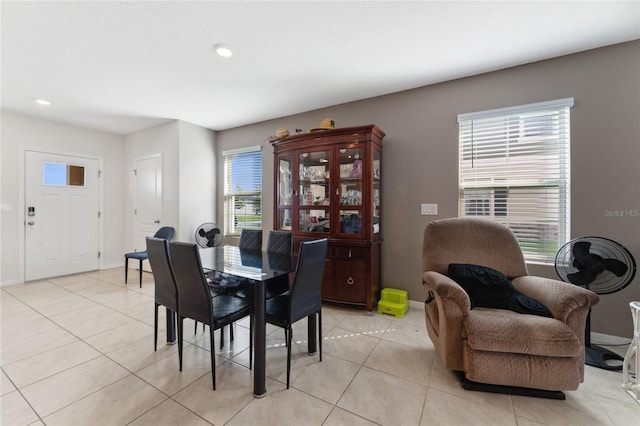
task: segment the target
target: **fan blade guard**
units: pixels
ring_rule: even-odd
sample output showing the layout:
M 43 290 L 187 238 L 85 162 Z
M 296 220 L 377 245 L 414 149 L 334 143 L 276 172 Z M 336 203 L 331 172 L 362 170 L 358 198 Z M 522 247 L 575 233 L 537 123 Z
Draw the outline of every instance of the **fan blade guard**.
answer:
M 582 286 L 598 294 L 609 294 L 620 290 L 631 283 L 636 273 L 636 262 L 629 250 L 615 241 L 603 237 L 590 236 L 576 238 L 563 245 L 557 253 L 555 260 L 555 269 L 561 280 Z

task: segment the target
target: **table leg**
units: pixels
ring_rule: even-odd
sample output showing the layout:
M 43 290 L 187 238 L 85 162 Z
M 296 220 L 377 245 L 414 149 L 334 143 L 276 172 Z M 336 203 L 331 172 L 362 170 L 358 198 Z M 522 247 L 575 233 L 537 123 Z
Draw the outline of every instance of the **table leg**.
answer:
M 265 289 L 265 285 L 264 281 L 257 281 L 254 285 L 254 376 L 254 396 L 260 398 L 266 396 L 266 386 L 265 382 L 266 374 L 266 330 L 265 307 L 266 302 Z
M 177 342 L 175 325 L 176 323 L 175 314 L 171 309 L 166 308 L 166 339 L 167 343 L 172 345 Z
M 316 313 L 308 316 L 308 354 L 314 354 L 317 352 L 316 319 Z

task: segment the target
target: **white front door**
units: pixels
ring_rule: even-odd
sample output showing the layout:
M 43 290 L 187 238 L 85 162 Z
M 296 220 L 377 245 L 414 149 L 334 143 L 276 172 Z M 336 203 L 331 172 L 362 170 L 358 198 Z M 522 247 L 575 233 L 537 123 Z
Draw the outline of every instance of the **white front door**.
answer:
M 151 156 L 136 158 L 134 168 L 135 177 L 134 206 L 134 251 L 146 251 L 146 237 L 153 236 L 158 229 L 162 226 L 163 214 L 162 202 L 163 198 L 162 175 L 163 170 L 162 165 L 163 160 L 161 154 Z M 146 263 L 144 269 L 148 269 Z
M 31 151 L 25 151 L 25 281 L 29 281 L 99 269 L 99 201 L 100 197 L 99 172 L 99 161 L 95 159 Z

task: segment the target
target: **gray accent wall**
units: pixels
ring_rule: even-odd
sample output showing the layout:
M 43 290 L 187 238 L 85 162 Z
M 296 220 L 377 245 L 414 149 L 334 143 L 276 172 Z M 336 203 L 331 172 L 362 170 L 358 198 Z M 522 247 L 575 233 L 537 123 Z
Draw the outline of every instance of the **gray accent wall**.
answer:
M 632 213 L 640 210 L 640 41 L 634 41 L 411 90 L 326 108 L 218 132 L 217 139 L 217 217 L 222 217 L 222 150 L 263 143 L 263 151 L 263 230 L 273 228 L 273 150 L 265 139 L 281 127 L 307 130 L 316 126 L 326 117 L 334 118 L 337 127 L 377 124 L 386 134 L 383 144 L 382 178 L 383 182 L 383 207 L 382 286 L 408 290 L 411 301 L 423 301 L 424 297 L 421 281 L 421 256 L 422 236 L 425 225 L 432 220 L 458 216 L 458 114 L 571 97 L 575 98 L 575 105 L 571 110 L 571 236 L 603 236 L 617 241 L 629 249 L 640 263 L 640 218 Z M 624 337 L 632 337 L 632 323 L 628 302 L 640 299 L 640 273 L 628 287 L 613 294 L 603 295 L 592 313 L 592 331 Z M 531 265 L 529 273 L 557 279 L 553 265 Z M 420 203 L 438 203 L 438 216 L 420 216 Z

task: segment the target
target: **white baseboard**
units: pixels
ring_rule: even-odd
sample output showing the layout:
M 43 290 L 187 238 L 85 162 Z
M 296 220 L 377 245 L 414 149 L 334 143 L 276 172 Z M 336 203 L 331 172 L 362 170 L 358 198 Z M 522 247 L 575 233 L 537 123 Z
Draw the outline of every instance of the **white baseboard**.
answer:
M 631 340 L 632 339 L 628 338 L 600 333 L 595 332 L 591 332 L 591 342 L 592 344 L 608 346 L 607 345 L 613 346 L 622 345 L 626 345 L 630 344 Z
M 19 284 L 23 284 L 24 282 L 23 280 L 17 279 L 12 279 L 8 280 L 0 281 L 0 288 L 6 286 L 14 285 Z M 116 263 L 105 265 L 104 264 L 100 270 L 104 270 L 116 268 L 121 268 L 125 265 L 121 262 L 120 263 Z
M 408 303 L 410 308 L 416 309 L 420 309 L 424 310 L 424 302 L 409 300 Z
M 7 280 L 0 282 L 0 287 L 8 286 L 11 285 L 20 284 L 23 282 L 17 279 L 12 279 L 14 280 Z

